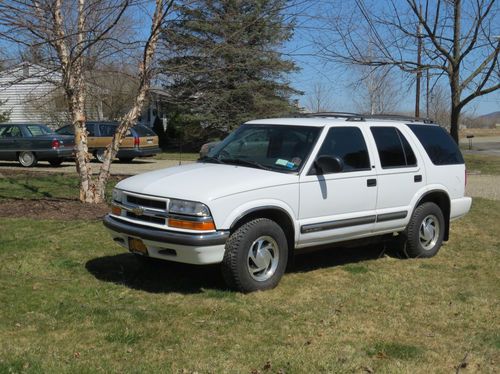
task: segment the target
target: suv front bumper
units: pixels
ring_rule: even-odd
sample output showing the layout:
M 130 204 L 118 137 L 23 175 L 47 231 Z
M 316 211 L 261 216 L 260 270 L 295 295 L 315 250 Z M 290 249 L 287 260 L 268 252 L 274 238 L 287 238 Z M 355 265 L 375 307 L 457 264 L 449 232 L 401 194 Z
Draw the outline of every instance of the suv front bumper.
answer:
M 225 244 L 229 236 L 229 231 L 217 231 L 209 233 L 194 234 L 149 228 L 144 226 L 131 224 L 114 218 L 109 215 L 105 215 L 103 222 L 104 226 L 109 230 L 113 238 L 113 240 L 125 248 L 129 249 L 129 241 L 131 238 L 140 239 L 146 247 L 150 257 L 172 261 L 194 264 L 210 264 L 222 262 L 225 249 Z

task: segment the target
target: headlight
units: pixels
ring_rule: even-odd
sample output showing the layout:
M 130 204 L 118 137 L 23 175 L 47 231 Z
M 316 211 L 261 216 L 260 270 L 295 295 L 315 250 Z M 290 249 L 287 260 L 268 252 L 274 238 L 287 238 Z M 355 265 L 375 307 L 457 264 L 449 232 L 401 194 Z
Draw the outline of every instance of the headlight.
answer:
M 123 192 L 120 190 L 115 188 L 112 192 L 112 200 L 116 202 L 120 202 L 121 204 L 123 197 Z
M 210 212 L 207 206 L 201 203 L 197 202 L 181 200 L 171 199 L 169 206 L 169 213 L 178 214 L 190 215 L 195 216 L 206 217 L 210 216 Z

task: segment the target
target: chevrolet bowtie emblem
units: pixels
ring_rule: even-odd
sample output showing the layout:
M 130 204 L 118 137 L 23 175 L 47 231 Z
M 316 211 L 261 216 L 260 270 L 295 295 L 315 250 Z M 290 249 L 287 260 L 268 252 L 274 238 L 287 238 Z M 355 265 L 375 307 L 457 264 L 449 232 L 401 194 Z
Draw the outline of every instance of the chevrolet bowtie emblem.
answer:
M 139 216 L 143 215 L 144 213 L 144 209 L 137 207 L 138 208 L 133 208 L 131 211 L 134 215 Z

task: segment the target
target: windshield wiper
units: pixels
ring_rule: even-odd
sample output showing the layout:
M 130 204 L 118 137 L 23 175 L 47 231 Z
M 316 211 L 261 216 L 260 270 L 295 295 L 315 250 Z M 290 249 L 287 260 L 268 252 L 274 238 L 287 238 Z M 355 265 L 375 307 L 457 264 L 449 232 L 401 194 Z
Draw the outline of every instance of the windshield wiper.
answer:
M 223 159 L 225 163 L 232 163 L 240 165 L 244 165 L 252 167 L 256 167 L 260 169 L 267 170 L 274 170 L 269 167 L 263 165 L 257 162 L 252 160 L 238 159 L 229 159 L 225 158 L 227 159 Z
M 223 161 L 216 157 L 210 156 L 205 156 L 201 158 L 197 161 L 203 161 L 201 162 L 208 161 L 213 161 L 217 163 L 221 164 L 225 163 Z

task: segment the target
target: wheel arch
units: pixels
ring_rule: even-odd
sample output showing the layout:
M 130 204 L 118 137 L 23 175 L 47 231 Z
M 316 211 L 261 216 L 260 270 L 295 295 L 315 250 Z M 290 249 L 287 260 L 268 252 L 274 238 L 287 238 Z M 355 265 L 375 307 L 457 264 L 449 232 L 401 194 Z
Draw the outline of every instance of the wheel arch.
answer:
M 451 202 L 448 193 L 445 191 L 436 189 L 428 191 L 421 196 L 415 205 L 413 211 L 419 206 L 426 202 L 430 202 L 434 203 L 439 206 L 442 212 L 445 219 L 445 229 L 443 241 L 447 241 L 449 237 L 450 223 L 450 216 Z
M 254 219 L 261 218 L 267 218 L 274 221 L 281 226 L 286 236 L 289 249 L 289 254 L 293 253 L 293 251 L 295 244 L 295 232 L 294 221 L 288 212 L 281 207 L 269 205 L 269 206 L 256 207 L 247 210 L 238 216 L 233 222 L 230 227 L 230 231 L 233 232 L 246 223 Z

